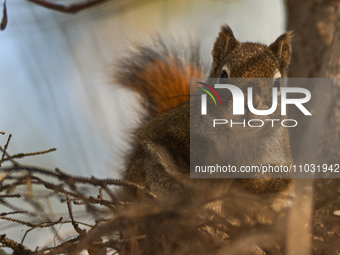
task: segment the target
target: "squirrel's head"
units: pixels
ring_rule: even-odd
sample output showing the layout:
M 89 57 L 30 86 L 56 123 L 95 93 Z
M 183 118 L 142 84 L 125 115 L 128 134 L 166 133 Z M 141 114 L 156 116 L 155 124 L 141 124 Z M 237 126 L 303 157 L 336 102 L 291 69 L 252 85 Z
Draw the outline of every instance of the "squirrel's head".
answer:
M 269 46 L 257 43 L 240 43 L 235 37 L 230 27 L 226 24 L 221 27 L 221 30 L 215 42 L 212 53 L 213 59 L 213 64 L 210 76 L 212 78 L 272 78 L 285 77 L 287 67 L 290 61 L 291 49 L 290 41 L 292 32 L 287 32 L 276 39 L 276 41 Z
M 278 96 L 280 92 L 280 88 L 284 83 L 284 79 L 279 79 L 285 77 L 287 67 L 290 61 L 291 49 L 290 41 L 291 39 L 291 32 L 286 33 L 277 38 L 275 42 L 268 46 L 258 43 L 241 43 L 235 38 L 231 28 L 227 25 L 223 25 L 214 45 L 212 53 L 213 59 L 213 64 L 210 77 L 218 79 L 217 83 L 228 83 L 228 81 L 237 86 L 243 91 L 245 96 L 247 92 L 247 87 L 253 87 L 253 97 L 254 107 L 258 110 L 267 110 L 271 108 L 273 99 L 272 98 L 273 87 L 277 87 Z M 224 105 L 229 106 L 230 109 L 223 109 L 224 117 L 227 118 L 236 117 L 232 115 L 231 110 L 232 103 L 230 90 L 225 90 L 220 92 L 225 99 Z M 258 116 L 251 113 L 245 103 L 245 109 L 246 115 L 239 116 L 240 119 L 266 119 L 268 116 Z M 283 118 L 280 114 L 281 109 L 280 107 L 281 97 L 278 97 L 278 105 L 274 113 L 270 115 L 271 118 L 279 119 Z M 260 79 L 248 79 L 250 78 L 262 78 Z

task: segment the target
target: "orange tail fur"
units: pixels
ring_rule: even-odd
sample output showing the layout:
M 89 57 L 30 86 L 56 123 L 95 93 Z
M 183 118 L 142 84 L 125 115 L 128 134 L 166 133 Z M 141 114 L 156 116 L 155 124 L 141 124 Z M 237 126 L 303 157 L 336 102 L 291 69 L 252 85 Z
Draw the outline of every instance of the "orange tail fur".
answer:
M 199 45 L 191 43 L 187 50 L 167 45 L 163 40 L 158 38 L 149 46 L 142 46 L 137 48 L 137 52 L 131 52 L 128 57 L 121 59 L 116 67 L 115 74 L 115 82 L 127 87 L 141 95 L 143 100 L 143 104 L 149 114 L 153 117 L 178 106 L 189 100 L 190 92 L 190 78 L 202 78 L 207 74 L 203 69 L 199 55 Z

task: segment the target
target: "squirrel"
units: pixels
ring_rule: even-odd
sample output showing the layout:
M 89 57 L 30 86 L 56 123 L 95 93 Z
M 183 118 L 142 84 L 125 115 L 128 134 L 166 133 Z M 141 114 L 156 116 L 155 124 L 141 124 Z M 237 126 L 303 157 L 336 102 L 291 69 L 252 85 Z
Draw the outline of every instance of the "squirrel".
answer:
M 199 56 L 199 45 L 191 43 L 183 58 L 178 52 L 178 48 L 167 45 L 162 39 L 157 39 L 153 46 L 140 46 L 129 56 L 119 60 L 115 70 L 115 82 L 124 86 L 136 92 L 141 96 L 143 106 L 146 110 L 147 114 L 135 132 L 131 151 L 128 156 L 124 175 L 124 179 L 143 186 L 157 196 L 166 196 L 186 192 L 192 192 L 196 194 L 222 193 L 230 183 L 253 193 L 276 193 L 286 190 L 293 181 L 288 178 L 252 178 L 232 180 L 228 179 L 190 179 L 190 78 L 207 78 L 206 72 Z M 229 25 L 223 24 L 214 44 L 212 52 L 213 63 L 208 78 L 270 78 L 274 80 L 278 77 L 284 78 L 290 61 L 291 49 L 291 32 L 287 32 L 280 36 L 269 46 L 258 43 L 241 43 L 235 37 Z M 230 160 L 244 159 L 250 165 L 259 165 L 265 163 L 288 165 L 293 163 L 289 137 L 287 128 L 280 126 L 269 131 L 264 128 L 254 135 L 239 135 L 228 128 L 222 133 L 227 141 L 224 146 L 223 151 L 227 162 L 231 156 Z M 128 187 L 124 189 L 124 196 L 131 199 L 142 194 L 140 190 Z M 259 105 L 265 107 L 269 96 L 259 93 Z M 218 144 L 218 136 L 212 136 L 210 143 Z M 278 85 L 273 82 L 270 86 L 270 92 L 274 83 L 278 88 L 282 86 L 282 82 Z M 201 135 L 198 128 L 196 135 Z

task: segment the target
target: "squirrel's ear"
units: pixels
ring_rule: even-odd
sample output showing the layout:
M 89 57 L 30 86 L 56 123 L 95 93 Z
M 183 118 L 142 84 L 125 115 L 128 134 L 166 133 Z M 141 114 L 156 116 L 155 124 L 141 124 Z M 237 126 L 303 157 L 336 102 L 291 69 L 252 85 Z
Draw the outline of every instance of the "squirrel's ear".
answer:
M 269 46 L 269 48 L 274 54 L 279 61 L 280 65 L 280 69 L 283 70 L 287 67 L 290 61 L 291 51 L 291 44 L 292 32 L 290 31 L 291 32 L 287 32 L 276 39 L 276 41 Z
M 221 26 L 221 28 L 220 32 L 214 44 L 214 45 L 212 53 L 213 60 L 213 64 L 210 77 L 218 77 L 222 68 L 223 62 L 225 58 L 239 43 L 234 36 L 234 35 L 230 27 L 226 24 L 225 24 Z

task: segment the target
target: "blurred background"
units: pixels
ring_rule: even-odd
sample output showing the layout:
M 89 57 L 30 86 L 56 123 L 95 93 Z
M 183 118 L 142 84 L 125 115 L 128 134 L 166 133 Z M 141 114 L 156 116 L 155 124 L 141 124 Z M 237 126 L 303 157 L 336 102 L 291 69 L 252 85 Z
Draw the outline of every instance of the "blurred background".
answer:
M 7 136 L 0 136 L 0 144 L 5 145 L 8 133 L 14 134 L 7 152 L 12 154 L 38 151 L 56 147 L 57 151 L 52 153 L 23 159 L 22 162 L 53 169 L 57 167 L 66 172 L 81 175 L 118 178 L 128 145 L 129 132 L 133 129 L 139 117 L 137 112 L 138 100 L 132 93 L 116 86 L 109 81 L 114 70 L 111 63 L 133 43 L 142 44 L 148 41 L 151 34 L 158 33 L 179 36 L 184 40 L 193 36 L 202 42 L 203 55 L 207 62 L 211 61 L 210 53 L 221 23 L 228 23 L 239 41 L 251 41 L 269 44 L 285 31 L 285 11 L 283 1 L 279 0 L 150 0 L 112 0 L 73 15 L 56 12 L 23 0 L 12 0 L 7 2 L 7 9 L 9 21 L 7 28 L 0 33 L 0 130 L 5 131 Z M 62 0 L 52 2 L 67 5 L 80 1 Z
M 117 177 L 123 161 L 124 153 L 128 149 L 127 137 L 138 117 L 135 110 L 138 100 L 133 94 L 110 83 L 110 75 L 114 72 L 112 65 L 114 59 L 132 43 L 142 44 L 148 41 L 150 36 L 158 32 L 170 35 L 181 36 L 182 40 L 193 36 L 201 41 L 205 60 L 211 61 L 210 52 L 221 23 L 225 22 L 229 24 L 240 41 L 252 41 L 268 44 L 274 41 L 285 29 L 285 20 L 284 7 L 281 0 L 191 0 L 157 0 L 152 1 L 136 0 L 112 0 L 73 15 L 56 12 L 23 0 L 13 0 L 6 2 L 9 21 L 7 28 L 0 33 L 0 130 L 13 134 L 8 153 L 31 152 L 56 147 L 58 151 L 45 155 L 23 159 L 23 162 L 51 168 L 59 167 L 64 171 L 82 175 L 92 175 L 103 177 Z M 62 0 L 52 2 L 67 5 L 80 1 Z M 5 145 L 7 136 L 0 136 L 0 144 Z

